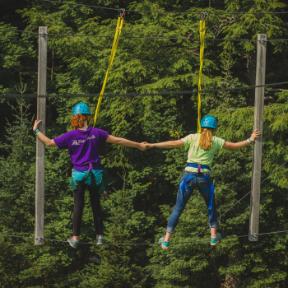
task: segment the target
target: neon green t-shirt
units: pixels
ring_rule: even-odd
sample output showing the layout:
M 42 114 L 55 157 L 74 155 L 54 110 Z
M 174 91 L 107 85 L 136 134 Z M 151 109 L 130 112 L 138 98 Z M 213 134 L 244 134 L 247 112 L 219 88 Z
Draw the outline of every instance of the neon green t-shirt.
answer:
M 204 165 L 207 165 L 211 167 L 215 154 L 219 152 L 222 148 L 225 142 L 225 140 L 221 138 L 214 136 L 213 136 L 211 148 L 209 150 L 205 150 L 199 147 L 200 134 L 198 133 L 196 134 L 190 134 L 182 139 L 183 143 L 184 141 L 185 148 L 188 148 L 188 156 L 187 163 L 196 163 Z M 197 171 L 197 168 L 190 167 L 186 167 L 185 169 L 186 171 L 195 172 Z M 204 170 L 203 168 L 203 172 L 209 172 Z

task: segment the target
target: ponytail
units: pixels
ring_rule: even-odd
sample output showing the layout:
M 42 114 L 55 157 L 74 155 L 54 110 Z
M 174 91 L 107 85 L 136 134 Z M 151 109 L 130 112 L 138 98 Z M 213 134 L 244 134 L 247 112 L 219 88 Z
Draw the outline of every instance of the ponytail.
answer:
M 211 148 L 212 144 L 213 134 L 212 129 L 204 128 L 203 128 L 201 132 L 199 144 L 199 147 L 204 150 L 209 150 Z

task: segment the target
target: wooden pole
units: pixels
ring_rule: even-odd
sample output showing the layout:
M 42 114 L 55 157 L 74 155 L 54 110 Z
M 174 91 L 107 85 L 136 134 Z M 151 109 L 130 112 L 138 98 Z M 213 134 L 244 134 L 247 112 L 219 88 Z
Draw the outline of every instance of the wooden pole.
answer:
M 44 144 L 37 139 L 36 142 L 36 174 L 35 197 L 35 232 L 34 245 L 44 245 L 44 154 L 45 156 Z M 47 69 L 47 41 L 48 35 L 46 26 L 40 26 L 38 36 L 38 78 L 37 101 L 37 118 L 42 120 L 41 132 L 42 130 L 45 134 L 46 120 L 46 91 Z
M 250 211 L 250 215 L 249 232 L 248 239 L 251 241 L 258 241 L 259 227 L 259 217 L 260 197 L 261 175 L 262 148 L 262 136 L 255 141 L 254 150 L 253 175 L 251 186 Z M 255 100 L 254 125 L 254 129 L 257 129 L 262 132 L 263 128 L 264 99 L 265 83 L 266 57 L 266 48 L 267 38 L 266 34 L 257 34 L 257 54 L 256 77 Z

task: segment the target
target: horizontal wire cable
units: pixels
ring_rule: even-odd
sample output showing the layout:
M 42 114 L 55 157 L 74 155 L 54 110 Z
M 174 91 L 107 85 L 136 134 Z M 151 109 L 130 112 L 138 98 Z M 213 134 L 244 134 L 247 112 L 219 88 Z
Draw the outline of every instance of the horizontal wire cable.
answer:
M 153 34 L 150 36 L 129 36 L 133 34 L 131 33 L 127 33 L 123 32 L 122 38 L 133 39 L 157 39 L 176 40 L 183 39 L 188 40 L 190 41 L 188 37 L 182 36 L 176 36 L 178 37 L 171 36 L 157 35 Z M 81 36 L 87 37 L 102 38 L 106 38 L 111 39 L 114 37 L 111 35 L 99 35 L 83 33 L 77 33 L 79 32 L 72 33 L 66 32 L 68 33 L 49 33 L 48 36 L 52 36 L 52 38 L 56 38 L 59 37 L 60 39 L 64 36 L 78 37 Z
M 139 39 L 168 40 L 172 41 L 183 40 L 187 40 L 191 42 L 191 36 L 180 35 L 176 37 L 175 36 L 171 36 L 157 35 L 153 34 L 149 36 L 135 36 L 135 33 L 130 33 L 123 31 L 123 38 L 132 39 Z M 84 37 L 103 38 L 112 39 L 114 35 L 102 35 L 90 33 L 74 32 L 51 32 L 50 34 L 48 30 L 47 38 L 56 39 L 61 39 L 65 36 L 78 37 Z M 242 38 L 212 38 L 206 37 L 204 42 L 222 41 L 249 42 L 260 41 L 256 39 Z M 38 31 L 33 32 L 33 31 L 22 30 L 17 28 L 13 29 L 24 34 L 30 34 L 35 36 L 39 36 Z M 288 38 L 269 38 L 264 42 L 283 41 L 288 41 Z M 198 41 L 198 34 L 196 38 Z M 4 31 L 8 30 L 3 28 Z M 2 27 L 0 27 L 1 32 Z
M 106 10 L 121 12 L 121 11 L 125 10 L 125 12 L 142 14 L 141 13 L 140 11 L 122 8 L 116 8 L 104 6 L 96 5 L 81 3 L 77 3 L 66 1 L 60 0 L 62 1 L 43 0 L 43 1 L 58 5 L 61 4 L 67 4 L 77 6 L 83 6 L 91 8 Z M 288 14 L 288 11 L 257 11 L 253 12 L 245 11 L 229 11 L 215 10 L 217 11 L 212 11 L 214 15 L 215 14 L 219 11 L 219 13 L 225 14 L 238 15 L 245 14 L 249 15 L 270 14 Z M 210 14 L 212 14 L 211 11 L 207 12 L 206 10 L 198 11 L 189 11 L 189 10 L 186 12 L 181 12 L 181 13 L 182 14 L 187 13 L 192 14 L 201 15 L 201 13 L 207 13 L 206 18 Z M 175 13 L 180 13 L 179 11 Z
M 256 234 L 256 236 L 263 236 L 277 234 L 288 233 L 288 230 L 280 230 L 276 231 L 266 232 Z M 249 234 L 244 234 L 246 235 L 237 235 L 236 234 L 237 238 L 242 238 L 250 236 Z M 231 234 L 233 235 L 227 235 L 232 237 L 235 235 Z
M 123 37 L 127 39 L 135 39 L 152 40 L 150 39 L 157 40 L 168 40 L 173 41 L 184 40 L 191 41 L 191 37 L 181 36 L 174 37 L 164 36 L 158 36 L 154 35 L 150 36 L 125 36 L 125 33 L 123 33 Z M 54 33 L 48 34 L 48 39 L 63 39 L 63 36 L 79 37 L 80 36 L 86 37 L 103 38 L 111 39 L 114 37 L 107 35 L 101 35 L 87 34 L 77 33 L 77 32 L 73 34 L 69 33 Z M 254 42 L 258 41 L 257 39 L 239 38 L 207 38 L 206 37 L 205 42 L 221 41 L 242 42 Z M 288 38 L 272 38 L 265 40 L 260 40 L 267 42 L 288 41 Z M 37 32 L 33 33 L 29 33 L 38 36 Z M 30 32 L 23 32 L 24 34 Z M 198 36 L 197 39 L 198 41 Z
M 1 234 L 1 235 L 6 236 L 7 236 L 15 238 L 32 238 L 35 236 L 30 232 L 23 232 L 17 233 L 17 232 L 13 234 L 7 233 L 7 231 L 3 231 L 2 229 Z
M 165 90 L 153 92 L 142 93 L 132 92 L 123 93 L 107 92 L 104 94 L 107 96 L 135 97 L 139 96 L 150 96 L 169 95 L 173 96 L 174 95 L 189 95 L 198 89 L 191 88 L 191 90 L 178 90 L 180 91 L 172 90 Z M 49 92 L 45 95 L 38 95 L 35 93 L 20 94 L 14 93 L 0 93 L 0 97 L 7 98 L 14 98 L 21 97 L 25 98 L 48 97 L 62 96 L 66 95 L 66 97 L 98 97 L 98 94 L 84 93 L 55 93 L 49 93 Z M 256 85 L 237 87 L 229 87 L 223 89 L 226 91 L 243 91 L 258 88 L 264 87 L 266 88 L 283 85 L 287 85 L 288 81 L 283 81 L 281 82 L 277 82 L 260 85 Z M 202 89 L 202 92 L 205 93 L 215 92 L 216 90 L 218 93 L 221 85 L 214 88 L 206 88 Z M 284 87 L 283 90 L 287 90 Z
M 133 247 L 142 246 L 157 246 L 160 244 L 157 242 L 138 242 L 138 243 L 126 241 L 126 242 L 117 243 L 111 242 L 107 242 L 101 245 L 102 246 L 107 246 L 122 247 L 129 246 Z M 27 235 L 28 236 L 21 234 L 8 234 L 3 231 L 1 231 L 1 235 L 5 237 L 9 237 L 19 239 L 33 239 L 35 235 L 31 234 Z M 273 231 L 258 233 L 257 236 L 263 236 L 279 234 L 284 234 L 288 233 L 288 230 L 275 230 L 277 231 Z M 57 243 L 67 243 L 67 240 L 60 240 L 53 238 L 45 238 L 44 236 L 43 240 L 48 242 Z M 177 246 L 185 244 L 195 244 L 195 241 L 188 241 L 184 240 L 186 241 L 181 241 L 173 243 L 173 246 Z M 80 239 L 79 245 L 93 245 L 97 246 L 97 244 L 93 241 L 81 241 Z M 230 234 L 232 235 L 228 235 L 224 238 L 229 237 L 243 238 L 249 236 L 248 234 L 242 235 Z M 195 235 L 196 237 L 196 232 Z
M 252 42 L 261 41 L 265 42 L 282 41 L 288 41 L 288 38 L 268 38 L 265 40 L 258 40 L 255 38 L 256 39 L 240 38 L 209 38 L 209 37 L 204 40 L 206 41 L 233 41 L 238 42 L 236 41 L 243 42 Z
M 260 11 L 258 12 L 254 11 L 256 12 L 242 11 L 221 11 L 222 14 L 233 14 L 238 15 L 236 14 L 240 15 L 245 14 L 250 15 L 254 15 L 269 14 L 273 14 L 277 15 L 282 14 L 288 14 L 288 11 Z M 209 16 L 209 11 L 208 14 Z
M 288 230 L 279 230 L 277 231 L 265 232 L 257 234 L 257 236 L 263 236 L 275 234 L 279 234 L 288 233 Z M 249 234 L 242 235 L 230 234 L 232 235 L 228 235 L 223 238 L 229 237 L 244 238 L 249 236 Z M 178 241 L 180 242 L 173 243 L 173 247 L 174 246 L 185 244 L 191 244 L 195 242 L 189 241 Z
M 83 6 L 91 8 L 101 9 L 104 10 L 117 11 L 119 12 L 123 10 L 125 8 L 116 8 L 104 6 L 94 5 L 90 4 L 78 3 L 66 1 L 60 0 L 62 1 L 60 1 L 42 0 L 42 1 L 57 5 L 62 4 L 67 4 L 77 6 Z M 56 3 L 57 2 L 59 3 Z
M 288 233 L 288 230 L 279 230 L 277 231 L 265 232 L 257 234 L 257 235 L 261 236 L 268 235 L 277 234 L 284 233 Z
M 157 35 L 145 36 L 129 36 L 133 33 L 127 33 L 123 32 L 123 38 L 130 39 L 153 39 L 177 41 L 178 40 L 187 40 L 191 43 L 191 37 L 192 36 L 181 36 L 181 35 L 176 37 L 172 36 Z M 69 33 L 52 33 L 47 35 L 53 37 L 51 38 L 55 38 L 59 37 L 60 38 L 64 36 L 73 36 L 77 37 L 78 36 L 89 37 L 93 36 L 95 38 L 107 38 L 111 39 L 114 37 L 107 35 L 99 35 L 79 33 L 77 33 L 77 32 L 73 34 Z M 206 37 L 205 42 L 221 41 L 225 41 L 246 42 L 252 42 L 261 41 L 256 39 L 242 38 L 212 38 Z M 282 41 L 288 41 L 288 38 L 269 38 L 265 40 L 265 42 Z M 197 39 L 192 39 L 193 40 L 198 40 L 198 34 L 196 38 Z

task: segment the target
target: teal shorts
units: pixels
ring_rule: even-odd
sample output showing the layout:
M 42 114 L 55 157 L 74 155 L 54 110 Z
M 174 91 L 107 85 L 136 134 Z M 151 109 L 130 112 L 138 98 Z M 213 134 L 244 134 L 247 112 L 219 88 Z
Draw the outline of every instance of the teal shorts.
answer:
M 103 188 L 104 184 L 103 178 L 103 170 L 101 169 L 95 169 L 84 171 L 80 171 L 73 169 L 72 170 L 72 174 L 71 181 L 70 183 L 73 190 L 81 183 L 83 183 L 89 186 L 95 185 L 100 188 Z

